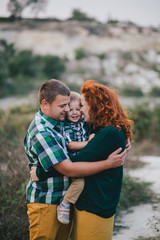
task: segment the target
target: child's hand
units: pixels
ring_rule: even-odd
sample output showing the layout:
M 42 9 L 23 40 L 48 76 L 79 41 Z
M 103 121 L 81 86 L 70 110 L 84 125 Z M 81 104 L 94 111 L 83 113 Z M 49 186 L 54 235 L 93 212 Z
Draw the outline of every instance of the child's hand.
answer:
M 89 137 L 88 141 L 90 141 L 95 135 L 93 132 Z
M 37 178 L 36 171 L 37 167 L 33 167 L 35 166 L 31 167 L 30 174 L 31 178 L 33 182 L 38 181 L 39 181 L 38 176 Z

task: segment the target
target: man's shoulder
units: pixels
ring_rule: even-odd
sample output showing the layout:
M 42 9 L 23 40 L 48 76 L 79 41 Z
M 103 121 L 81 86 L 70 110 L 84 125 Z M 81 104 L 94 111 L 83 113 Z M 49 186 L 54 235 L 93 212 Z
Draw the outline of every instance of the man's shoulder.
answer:
M 42 133 L 49 132 L 49 128 L 47 127 L 46 123 L 42 117 L 39 115 L 39 117 L 37 113 L 35 116 L 35 117 L 31 123 L 28 129 L 28 132 L 32 137 L 39 133 Z

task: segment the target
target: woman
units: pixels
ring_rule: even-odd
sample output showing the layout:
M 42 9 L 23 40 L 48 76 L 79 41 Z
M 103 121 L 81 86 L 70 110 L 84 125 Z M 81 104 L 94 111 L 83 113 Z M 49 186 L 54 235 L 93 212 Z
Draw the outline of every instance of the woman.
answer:
M 98 161 L 106 158 L 114 151 L 120 147 L 124 150 L 126 147 L 126 139 L 132 139 L 132 133 L 131 131 L 132 121 L 127 118 L 127 115 L 120 103 L 115 92 L 112 90 L 91 80 L 89 80 L 84 83 L 81 90 L 82 98 L 82 109 L 86 122 L 88 122 L 92 130 L 95 134 L 94 138 L 76 155 L 72 156 L 71 159 L 74 162 L 81 162 Z M 121 191 L 123 172 L 123 166 L 120 167 L 109 169 L 91 176 L 85 177 L 85 184 L 84 189 L 75 205 L 74 211 L 73 230 L 72 240 L 111 240 L 112 238 L 114 218 Z
M 85 121 L 89 123 L 92 129 L 95 133 L 95 137 L 75 156 L 70 159 L 73 161 L 96 161 L 107 158 L 111 152 L 115 151 L 116 149 L 120 147 L 124 150 L 126 146 L 126 139 L 132 139 L 132 134 L 131 130 L 132 122 L 127 117 L 126 113 L 118 100 L 117 95 L 114 91 L 102 85 L 94 83 L 91 79 L 84 83 L 81 90 L 82 98 L 82 110 L 84 114 Z M 73 225 L 73 240 L 112 240 L 114 217 L 119 199 L 122 185 L 123 166 L 113 169 L 109 169 L 95 175 L 89 176 L 85 178 L 85 187 L 75 206 Z

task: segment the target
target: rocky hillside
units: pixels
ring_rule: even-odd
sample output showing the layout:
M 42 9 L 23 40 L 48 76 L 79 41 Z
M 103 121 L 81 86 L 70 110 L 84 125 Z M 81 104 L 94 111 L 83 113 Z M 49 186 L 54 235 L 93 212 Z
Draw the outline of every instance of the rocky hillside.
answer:
M 22 20 L 11 24 L 7 23 L 0 23 L 0 39 L 6 39 L 9 43 L 13 42 L 17 50 L 27 49 L 32 50 L 34 54 L 47 55 L 56 55 L 68 58 L 67 68 L 67 72 L 64 76 L 67 82 L 81 84 L 85 80 L 89 78 L 93 78 L 112 85 L 120 88 L 122 85 L 127 87 L 129 86 L 140 88 L 144 94 L 148 93 L 154 87 L 160 88 L 160 28 L 146 27 L 140 27 L 131 23 L 121 22 L 114 24 L 104 24 L 93 22 L 84 22 L 68 21 L 64 22 L 46 21 Z M 77 60 L 75 58 L 75 51 L 80 48 L 84 55 L 81 59 Z

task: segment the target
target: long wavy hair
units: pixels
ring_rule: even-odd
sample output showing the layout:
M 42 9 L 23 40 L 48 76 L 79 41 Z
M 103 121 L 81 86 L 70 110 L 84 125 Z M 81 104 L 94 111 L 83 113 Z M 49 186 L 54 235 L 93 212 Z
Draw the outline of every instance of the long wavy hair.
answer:
M 87 80 L 83 85 L 81 89 L 81 93 L 90 107 L 89 114 L 91 121 L 91 125 L 94 130 L 99 130 L 107 126 L 113 126 L 118 129 L 123 129 L 126 139 L 128 139 L 128 137 L 131 141 L 133 135 L 131 129 L 133 122 L 133 121 L 128 119 L 126 111 L 124 109 L 120 103 L 118 97 L 117 93 L 113 90 L 103 85 L 95 83 L 93 80 Z

